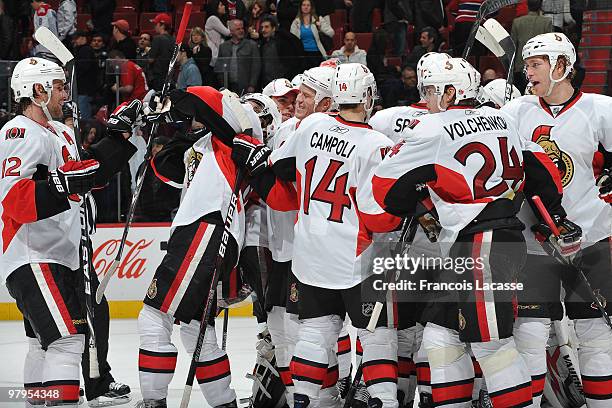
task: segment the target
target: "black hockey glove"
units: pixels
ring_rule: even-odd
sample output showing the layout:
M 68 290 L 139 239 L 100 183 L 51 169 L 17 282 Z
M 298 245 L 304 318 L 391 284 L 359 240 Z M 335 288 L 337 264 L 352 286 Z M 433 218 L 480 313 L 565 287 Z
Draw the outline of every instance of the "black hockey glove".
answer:
M 96 172 L 99 167 L 99 162 L 95 160 L 86 160 L 84 161 L 69 161 L 56 170 L 49 172 L 48 182 L 53 193 L 60 197 L 66 197 L 73 194 L 83 194 L 89 192 L 95 185 L 95 178 Z
M 267 160 L 272 150 L 265 145 L 261 144 L 257 145 L 243 138 L 235 137 L 233 141 L 232 158 L 236 164 L 245 168 L 251 176 L 256 176 L 262 173 L 267 167 Z
M 612 204 L 612 169 L 608 168 L 609 169 L 604 169 L 600 175 L 597 179 L 596 183 L 599 188 L 599 197 L 607 203 Z
M 141 124 L 142 106 L 142 102 L 136 98 L 129 104 L 124 103 L 118 106 L 116 110 L 111 115 L 108 121 L 108 128 L 111 133 L 119 134 L 126 133 L 131 134 L 135 126 Z
M 559 230 L 560 236 L 554 236 L 550 228 L 544 223 L 540 223 L 532 226 L 531 229 L 534 233 L 536 238 L 546 252 L 562 263 L 565 264 L 571 263 L 579 252 L 582 238 L 582 230 L 578 225 L 568 220 L 557 215 L 551 215 L 552 219 Z

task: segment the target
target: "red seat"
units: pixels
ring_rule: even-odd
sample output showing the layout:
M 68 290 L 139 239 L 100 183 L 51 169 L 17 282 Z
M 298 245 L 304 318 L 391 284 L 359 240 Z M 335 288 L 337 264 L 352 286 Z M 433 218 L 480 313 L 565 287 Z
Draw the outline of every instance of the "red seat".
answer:
M 44 2 L 50 5 L 52 9 L 57 11 L 60 3 L 60 0 L 47 0 Z
M 191 29 L 195 27 L 199 27 L 204 28 L 205 23 L 206 19 L 206 13 L 200 11 L 196 12 L 192 11 L 190 15 L 189 20 L 187 26 L 188 29 Z M 175 26 L 178 27 L 181 21 L 183 13 L 177 13 L 175 17 Z
M 500 75 L 505 74 L 505 69 L 497 57 L 493 56 L 481 56 L 479 60 L 478 70 L 481 74 L 487 69 L 491 68 L 495 70 Z
M 374 31 L 377 29 L 382 27 L 382 13 L 381 9 L 377 8 L 374 8 L 372 12 L 372 31 Z
M 88 27 L 88 23 L 92 24 L 93 25 L 91 22 L 92 19 L 91 14 L 87 13 L 82 13 L 84 14 L 77 14 L 77 30 L 83 30 L 90 31 L 90 27 Z
M 344 29 L 342 28 L 337 28 L 333 29 L 335 30 L 333 38 L 333 50 L 331 51 L 339 49 L 343 46 Z
M 131 33 L 134 33 L 138 31 L 138 14 L 134 12 L 115 12 L 113 15 L 113 21 L 116 21 L 122 19 L 126 20 L 129 24 Z
M 334 30 L 340 29 L 346 29 L 348 25 L 347 17 L 347 13 L 345 9 L 336 9 L 330 16 L 330 22 Z
M 356 44 L 360 47 L 359 48 L 368 51 L 372 42 L 373 34 L 371 33 L 355 33 Z
M 139 23 L 138 25 L 140 32 L 145 32 L 152 33 L 156 30 L 154 30 L 155 24 L 151 22 L 155 17 L 158 13 L 152 12 L 144 12 L 140 14 Z

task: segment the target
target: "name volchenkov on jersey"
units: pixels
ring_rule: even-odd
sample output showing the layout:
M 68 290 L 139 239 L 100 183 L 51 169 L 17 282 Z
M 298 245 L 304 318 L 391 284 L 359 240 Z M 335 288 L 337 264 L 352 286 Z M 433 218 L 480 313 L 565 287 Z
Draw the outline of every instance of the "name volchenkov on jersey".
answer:
M 502 116 L 480 116 L 478 112 L 466 109 L 465 113 L 466 117 L 472 115 L 476 116 L 472 118 L 462 119 L 443 126 L 443 127 L 447 134 L 453 141 L 458 137 L 464 137 L 479 132 L 498 130 L 505 130 L 509 127 L 506 121 Z

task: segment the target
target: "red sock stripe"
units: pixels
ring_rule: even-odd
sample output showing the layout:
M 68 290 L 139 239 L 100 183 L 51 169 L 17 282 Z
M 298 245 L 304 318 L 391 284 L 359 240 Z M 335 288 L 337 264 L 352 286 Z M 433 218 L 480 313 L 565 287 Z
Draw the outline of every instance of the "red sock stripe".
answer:
M 356 340 L 356 354 L 361 355 L 359 356 L 363 355 L 363 350 L 359 337 Z
M 612 399 L 612 376 L 586 376 L 582 375 L 583 388 L 586 398 L 591 399 L 601 400 Z
M 156 352 L 140 349 L 139 352 L 139 371 L 158 373 L 174 373 L 177 360 L 177 352 Z
M 283 383 L 286 387 L 289 386 L 293 386 L 292 376 L 291 372 L 288 367 L 277 367 L 281 379 Z
M 299 358 L 294 356 L 290 364 L 290 369 L 294 381 L 305 381 L 320 385 L 322 385 L 327 374 L 327 364 L 319 363 Z
M 227 355 L 222 356 L 213 360 L 201 362 L 198 363 L 196 369 L 196 377 L 199 383 L 212 382 L 228 376 L 231 374 L 230 368 L 230 364 Z
M 546 374 L 542 374 L 540 375 L 532 376 L 531 378 L 531 382 L 532 396 L 535 397 L 542 395 L 544 390 Z
M 44 383 L 46 400 L 49 401 L 69 403 L 72 402 L 78 402 L 79 398 L 79 380 L 60 380 L 56 381 L 48 381 Z
M 412 358 L 408 357 L 398 356 L 398 377 L 405 378 L 409 377 L 415 373 L 415 365 Z
M 337 355 L 340 355 L 348 353 L 351 351 L 351 345 L 350 338 L 348 335 L 341 337 L 338 338 L 337 345 Z
M 483 375 L 482 372 L 481 368 L 477 360 L 472 356 L 471 358 L 476 379 L 477 378 L 482 378 Z
M 367 386 L 383 382 L 390 382 L 397 383 L 398 373 L 398 367 L 397 362 L 390 360 L 384 360 L 373 360 L 365 362 L 362 362 L 362 371 L 364 380 Z
M 337 365 L 336 366 L 330 367 L 328 368 L 326 376 L 323 382 L 322 389 L 329 388 L 335 386 L 336 386 L 337 383 L 339 378 L 339 369 Z
M 466 402 L 470 402 L 472 398 L 473 382 L 473 378 L 440 384 L 431 384 L 433 401 L 438 405 Z
M 532 404 L 532 395 L 531 382 L 529 382 L 499 391 L 489 393 L 492 402 L 494 407 L 525 407 Z
M 430 385 L 431 379 L 431 374 L 429 364 L 426 362 L 422 362 L 420 363 L 416 363 L 416 369 L 417 383 L 420 385 Z

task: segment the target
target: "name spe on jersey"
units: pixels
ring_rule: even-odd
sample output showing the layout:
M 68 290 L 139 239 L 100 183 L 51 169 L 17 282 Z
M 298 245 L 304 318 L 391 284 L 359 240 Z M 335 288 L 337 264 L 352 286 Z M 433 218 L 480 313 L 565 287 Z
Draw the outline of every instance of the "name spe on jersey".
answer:
M 329 153 L 334 153 L 339 156 L 345 158 L 349 158 L 356 146 L 348 141 L 339 138 L 335 136 L 317 132 L 314 132 L 311 137 L 310 144 L 311 147 L 325 151 Z
M 456 137 L 462 137 L 470 135 L 474 133 L 496 130 L 504 130 L 508 128 L 506 121 L 501 116 L 479 116 L 471 118 L 463 119 L 444 126 L 445 130 L 453 142 Z

